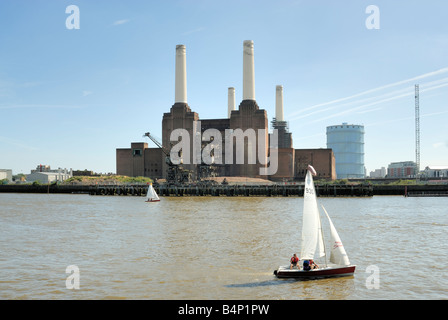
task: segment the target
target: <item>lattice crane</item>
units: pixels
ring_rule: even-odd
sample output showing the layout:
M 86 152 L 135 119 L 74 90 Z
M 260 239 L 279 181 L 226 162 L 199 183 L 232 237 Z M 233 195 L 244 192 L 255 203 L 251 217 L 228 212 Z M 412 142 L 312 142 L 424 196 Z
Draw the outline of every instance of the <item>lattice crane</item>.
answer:
M 181 165 L 175 164 L 171 161 L 170 152 L 155 138 L 147 131 L 142 137 L 148 137 L 156 145 L 160 148 L 165 155 L 165 160 L 168 166 L 166 176 L 166 180 L 168 184 L 182 184 L 191 182 L 192 172 L 183 168 Z M 181 154 L 179 156 L 181 159 Z

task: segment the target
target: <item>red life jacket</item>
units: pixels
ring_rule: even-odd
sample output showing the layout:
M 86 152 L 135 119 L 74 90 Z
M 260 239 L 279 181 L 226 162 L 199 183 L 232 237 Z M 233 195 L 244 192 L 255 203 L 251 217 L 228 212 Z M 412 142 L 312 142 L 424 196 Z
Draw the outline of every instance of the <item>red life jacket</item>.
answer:
M 291 263 L 297 263 L 299 260 L 299 258 L 297 257 L 292 257 L 291 259 Z

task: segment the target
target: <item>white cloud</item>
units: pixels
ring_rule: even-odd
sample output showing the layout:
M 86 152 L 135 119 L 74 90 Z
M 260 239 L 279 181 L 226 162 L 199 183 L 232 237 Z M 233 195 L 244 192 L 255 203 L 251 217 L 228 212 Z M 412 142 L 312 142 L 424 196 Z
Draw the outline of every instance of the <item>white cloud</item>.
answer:
M 180 35 L 186 36 L 184 35 L 189 35 L 195 33 L 200 32 L 206 29 L 204 27 L 201 27 L 191 30 L 185 32 Z
M 384 109 L 381 107 L 378 108 L 375 108 L 363 111 L 359 111 L 356 113 L 360 114 L 363 114 L 376 111 Z
M 318 108 L 329 105 L 337 104 L 341 102 L 379 91 L 411 82 L 415 82 L 417 80 L 421 80 L 430 77 L 446 73 L 448 72 L 448 67 L 447 67 L 431 72 L 420 75 L 415 77 L 400 81 L 372 89 L 356 94 L 346 97 L 315 105 L 292 113 L 287 116 L 291 119 L 290 121 L 299 119 L 304 116 L 292 117 L 302 113 L 306 111 Z M 406 95 L 398 95 L 389 99 L 380 100 L 382 102 L 388 101 L 414 94 L 411 92 Z M 446 82 L 448 78 L 444 78 L 427 84 L 425 85 L 435 85 L 441 82 Z M 433 90 L 442 87 L 446 86 L 446 83 L 441 84 L 441 85 L 426 89 L 426 91 Z M 362 100 L 350 102 L 346 104 L 357 103 L 366 100 L 372 99 L 373 98 L 368 98 Z M 329 111 L 327 110 L 335 108 L 338 106 L 325 109 L 323 111 Z M 403 90 L 403 89 L 396 91 L 396 94 Z M 390 95 L 394 93 L 389 93 L 384 95 Z
M 433 144 L 434 149 L 435 148 L 446 147 L 448 148 L 448 140 L 444 142 L 438 142 Z
M 122 19 L 124 20 L 118 20 L 113 23 L 114 26 L 121 25 L 122 25 L 129 22 L 131 20 L 127 19 Z
M 290 121 L 293 121 L 307 117 L 314 116 L 319 113 L 323 113 L 326 115 L 320 118 L 316 118 L 312 121 L 308 121 L 308 123 L 314 123 L 356 112 L 357 114 L 377 111 L 383 108 L 379 107 L 371 108 L 366 111 L 364 109 L 381 104 L 410 96 L 415 96 L 414 86 L 409 86 L 409 87 L 397 90 L 384 94 L 376 96 L 339 104 L 338 102 L 351 99 L 353 96 L 332 101 L 301 110 L 303 114 L 295 117 L 290 117 Z M 420 93 L 422 93 L 434 90 L 448 86 L 448 77 L 433 81 L 420 85 Z M 303 113 L 303 111 L 312 109 L 326 105 L 330 105 L 335 104 L 323 109 L 319 109 L 312 112 Z M 343 111 L 336 111 L 336 113 L 330 114 L 329 111 L 335 109 Z M 347 109 L 347 107 L 355 104 L 355 107 Z M 446 72 L 445 69 L 440 69 L 439 72 Z M 436 73 L 428 73 L 427 75 L 432 75 Z M 379 88 L 368 91 L 375 91 Z

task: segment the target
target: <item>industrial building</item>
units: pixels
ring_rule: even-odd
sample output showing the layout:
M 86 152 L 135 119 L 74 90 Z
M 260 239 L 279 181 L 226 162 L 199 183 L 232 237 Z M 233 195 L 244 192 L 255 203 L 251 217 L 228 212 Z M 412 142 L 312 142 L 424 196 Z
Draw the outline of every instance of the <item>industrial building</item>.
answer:
M 144 176 L 154 178 L 167 178 L 172 163 L 164 160 L 173 146 L 171 135 L 175 129 L 184 129 L 192 139 L 199 133 L 203 138 L 203 133 L 212 129 L 215 134 L 206 141 L 202 140 L 201 147 L 217 138 L 223 139 L 220 144 L 223 150 L 213 150 L 222 154 L 221 160 L 228 157 L 231 161 L 221 161 L 213 164 L 213 174 L 217 176 L 263 178 L 280 181 L 304 178 L 308 164 L 314 165 L 320 179 L 336 179 L 335 162 L 335 157 L 331 149 L 294 149 L 292 135 L 289 131 L 283 113 L 283 86 L 279 85 L 275 87 L 276 107 L 276 113 L 271 123 L 275 132 L 269 133 L 269 123 L 267 111 L 259 106 L 255 98 L 254 45 L 253 41 L 247 39 L 243 44 L 243 99 L 236 109 L 234 86 L 228 89 L 228 117 L 220 119 L 201 119 L 199 114 L 190 109 L 187 100 L 186 49 L 184 45 L 176 45 L 175 72 L 175 99 L 174 104 L 169 111 L 163 114 L 162 123 L 162 139 L 160 143 L 147 134 L 159 147 L 150 149 L 146 142 L 131 142 L 131 148 L 120 148 L 116 150 L 116 156 L 117 174 L 131 176 Z M 183 162 L 182 167 L 192 173 L 193 178 L 202 178 L 205 165 L 203 161 L 195 161 L 194 143 L 190 143 L 190 152 L 183 152 Z M 226 139 L 239 129 L 246 133 L 253 129 L 257 134 L 254 140 L 243 138 L 244 162 L 239 164 L 236 153 L 236 144 Z M 263 169 L 267 170 L 272 165 L 271 156 L 277 151 L 278 161 L 278 166 L 273 174 L 262 175 Z M 249 161 L 256 153 L 258 161 Z
M 143 176 L 144 177 L 150 177 L 153 179 L 160 179 L 164 178 L 162 169 L 163 155 L 161 148 L 149 148 L 147 142 L 131 142 L 131 148 L 121 148 L 116 150 L 117 174 L 133 177 Z
M 327 147 L 333 150 L 336 162 L 336 174 L 338 179 L 357 178 L 365 178 L 364 151 L 364 126 L 344 123 L 339 125 L 328 126 L 326 131 L 327 137 Z
M 423 172 L 423 176 L 429 179 L 432 178 L 447 178 L 448 176 L 448 166 L 426 166 Z

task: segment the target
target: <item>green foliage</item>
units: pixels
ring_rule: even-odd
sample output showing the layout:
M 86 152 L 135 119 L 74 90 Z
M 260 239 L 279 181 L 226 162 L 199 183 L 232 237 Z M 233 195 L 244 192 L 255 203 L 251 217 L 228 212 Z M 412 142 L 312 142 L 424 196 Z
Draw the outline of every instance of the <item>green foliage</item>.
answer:
M 124 183 L 129 183 L 144 184 L 148 183 L 153 182 L 153 180 L 147 177 L 128 177 L 124 176 L 118 179 Z
M 72 177 L 64 181 L 66 182 L 63 183 L 81 182 L 82 182 L 82 177 L 77 176 L 73 176 L 75 177 Z
M 389 183 L 389 185 L 415 185 L 416 183 L 416 181 L 414 180 L 404 180 L 400 179 L 400 180 Z
M 12 180 L 15 181 L 25 181 L 26 179 L 26 175 L 22 173 L 15 175 L 13 175 Z
M 337 180 L 330 181 L 326 181 L 325 184 L 334 185 L 342 185 L 353 184 L 351 183 L 350 183 L 348 179 L 335 179 Z
M 87 185 L 104 184 L 146 184 L 154 181 L 147 177 L 132 177 L 116 175 L 102 175 L 100 176 L 75 176 L 64 181 L 63 184 L 83 184 Z

